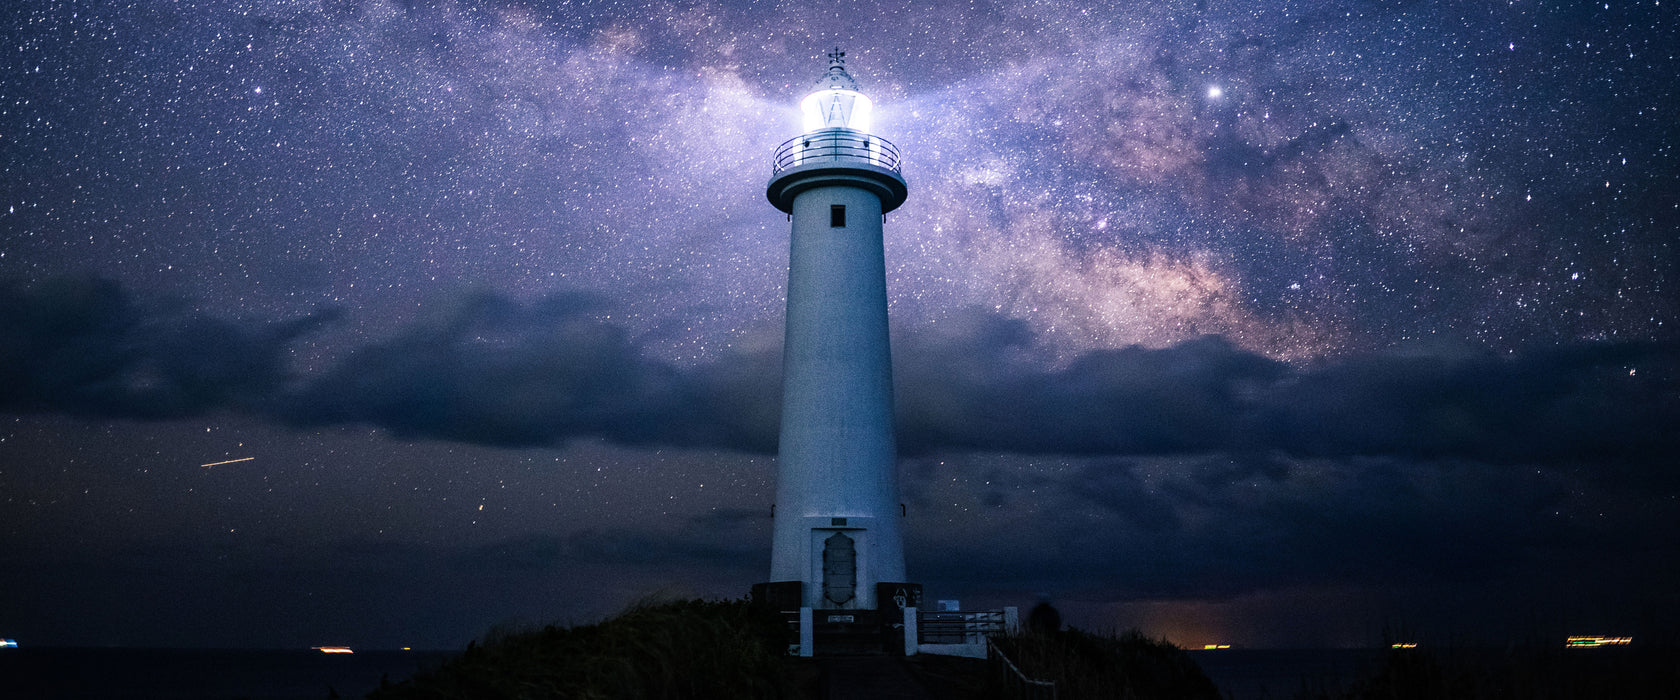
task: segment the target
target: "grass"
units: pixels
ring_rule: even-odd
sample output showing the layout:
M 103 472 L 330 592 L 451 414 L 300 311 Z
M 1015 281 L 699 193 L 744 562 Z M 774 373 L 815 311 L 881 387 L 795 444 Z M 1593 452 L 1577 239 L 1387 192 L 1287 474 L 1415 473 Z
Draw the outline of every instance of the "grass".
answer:
M 596 624 L 571 627 L 549 625 L 540 629 L 496 634 L 469 645 L 464 653 L 437 668 L 396 684 L 386 684 L 369 695 L 370 700 L 405 700 L 468 698 L 479 700 L 563 698 L 585 700 L 613 698 L 659 700 L 689 698 L 804 698 L 785 660 L 784 621 L 744 601 L 690 601 L 639 604 L 614 618 Z

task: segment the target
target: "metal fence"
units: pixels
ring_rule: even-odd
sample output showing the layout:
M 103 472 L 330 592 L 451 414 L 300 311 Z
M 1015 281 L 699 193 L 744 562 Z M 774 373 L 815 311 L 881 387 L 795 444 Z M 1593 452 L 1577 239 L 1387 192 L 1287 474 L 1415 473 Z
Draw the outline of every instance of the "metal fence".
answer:
M 778 147 L 773 158 L 773 175 L 793 167 L 818 163 L 851 164 L 863 164 L 881 167 L 896 173 L 900 172 L 900 154 L 896 146 L 883 138 L 851 129 L 831 128 L 808 133 L 785 142 Z
M 994 640 L 987 638 L 987 659 L 996 684 L 1006 689 L 1008 697 L 1024 700 L 1057 700 L 1058 690 L 1055 681 L 1036 680 L 1025 675 L 1007 656 Z
M 1003 610 L 987 610 L 983 611 L 919 611 L 918 622 L 918 641 L 922 644 L 979 644 L 991 635 L 1007 633 L 1006 618 Z

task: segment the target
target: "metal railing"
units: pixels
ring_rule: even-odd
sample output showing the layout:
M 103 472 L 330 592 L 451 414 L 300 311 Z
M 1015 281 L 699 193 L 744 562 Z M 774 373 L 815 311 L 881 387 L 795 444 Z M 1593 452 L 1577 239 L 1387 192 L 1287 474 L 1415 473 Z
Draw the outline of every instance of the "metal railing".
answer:
M 773 161 L 773 175 L 794 167 L 816 163 L 863 164 L 881 167 L 896 173 L 900 173 L 900 153 L 892 143 L 883 138 L 855 130 L 842 128 L 830 128 L 807 133 L 784 142 L 776 149 Z
M 1007 692 L 1009 697 L 1024 700 L 1057 700 L 1058 690 L 1055 681 L 1038 680 L 1026 676 L 1004 652 L 994 640 L 988 637 L 986 641 L 987 647 L 987 661 L 992 665 L 994 675 Z
M 919 611 L 918 628 L 918 641 L 922 644 L 979 644 L 992 635 L 1007 633 L 1004 610 L 988 610 L 984 611 Z

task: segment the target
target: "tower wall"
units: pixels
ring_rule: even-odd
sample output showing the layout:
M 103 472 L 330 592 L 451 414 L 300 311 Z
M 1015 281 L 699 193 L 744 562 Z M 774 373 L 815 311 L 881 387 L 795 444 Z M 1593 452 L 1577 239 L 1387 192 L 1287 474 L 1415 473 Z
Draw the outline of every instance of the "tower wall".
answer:
M 882 179 L 880 169 L 838 167 L 816 176 L 787 173 L 771 183 L 773 202 L 778 183 L 798 183 L 788 208 L 792 218 L 784 366 L 785 373 L 771 580 L 804 582 L 804 603 L 811 608 L 875 608 L 875 583 L 905 581 L 898 498 L 882 223 L 883 202 L 878 188 L 861 184 Z M 837 531 L 847 536 L 844 548 L 831 546 L 829 583 L 846 576 L 843 552 L 851 550 L 855 577 L 855 597 L 841 604 L 825 597 L 824 550 Z M 835 206 L 844 207 L 844 226 L 833 226 Z M 890 175 L 902 189 L 902 178 Z

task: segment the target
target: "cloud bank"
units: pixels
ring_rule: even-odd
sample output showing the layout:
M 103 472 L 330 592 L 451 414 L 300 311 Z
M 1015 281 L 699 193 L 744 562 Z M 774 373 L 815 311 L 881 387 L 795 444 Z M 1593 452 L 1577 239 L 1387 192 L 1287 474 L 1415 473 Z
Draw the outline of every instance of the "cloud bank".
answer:
M 561 444 L 582 437 L 625 444 L 715 448 L 763 453 L 775 450 L 780 358 L 772 351 L 741 351 L 692 367 L 648 358 L 597 297 L 560 293 L 526 304 L 487 291 L 462 294 L 387 338 L 361 345 L 324 370 L 305 372 L 291 368 L 290 348 L 341 315 L 331 310 L 283 321 L 233 321 L 147 308 L 114 283 L 98 279 L 59 279 L 36 287 L 0 287 L 0 410 L 146 419 L 176 418 L 220 410 L 248 412 L 296 426 L 372 425 L 409 439 L 425 438 L 504 446 Z M 1369 456 L 1545 463 L 1655 464 L 1680 448 L 1676 347 L 1653 343 L 1583 343 L 1501 355 L 1463 346 L 1407 348 L 1292 365 L 1240 349 L 1216 335 L 1158 348 L 1131 347 L 1088 351 L 1059 366 L 1033 361 L 1035 336 L 1021 320 L 972 309 L 933 329 L 906 329 L 897 337 L 897 389 L 901 451 L 909 455 L 955 451 L 1092 455 L 1150 455 L 1275 452 L 1302 458 Z

